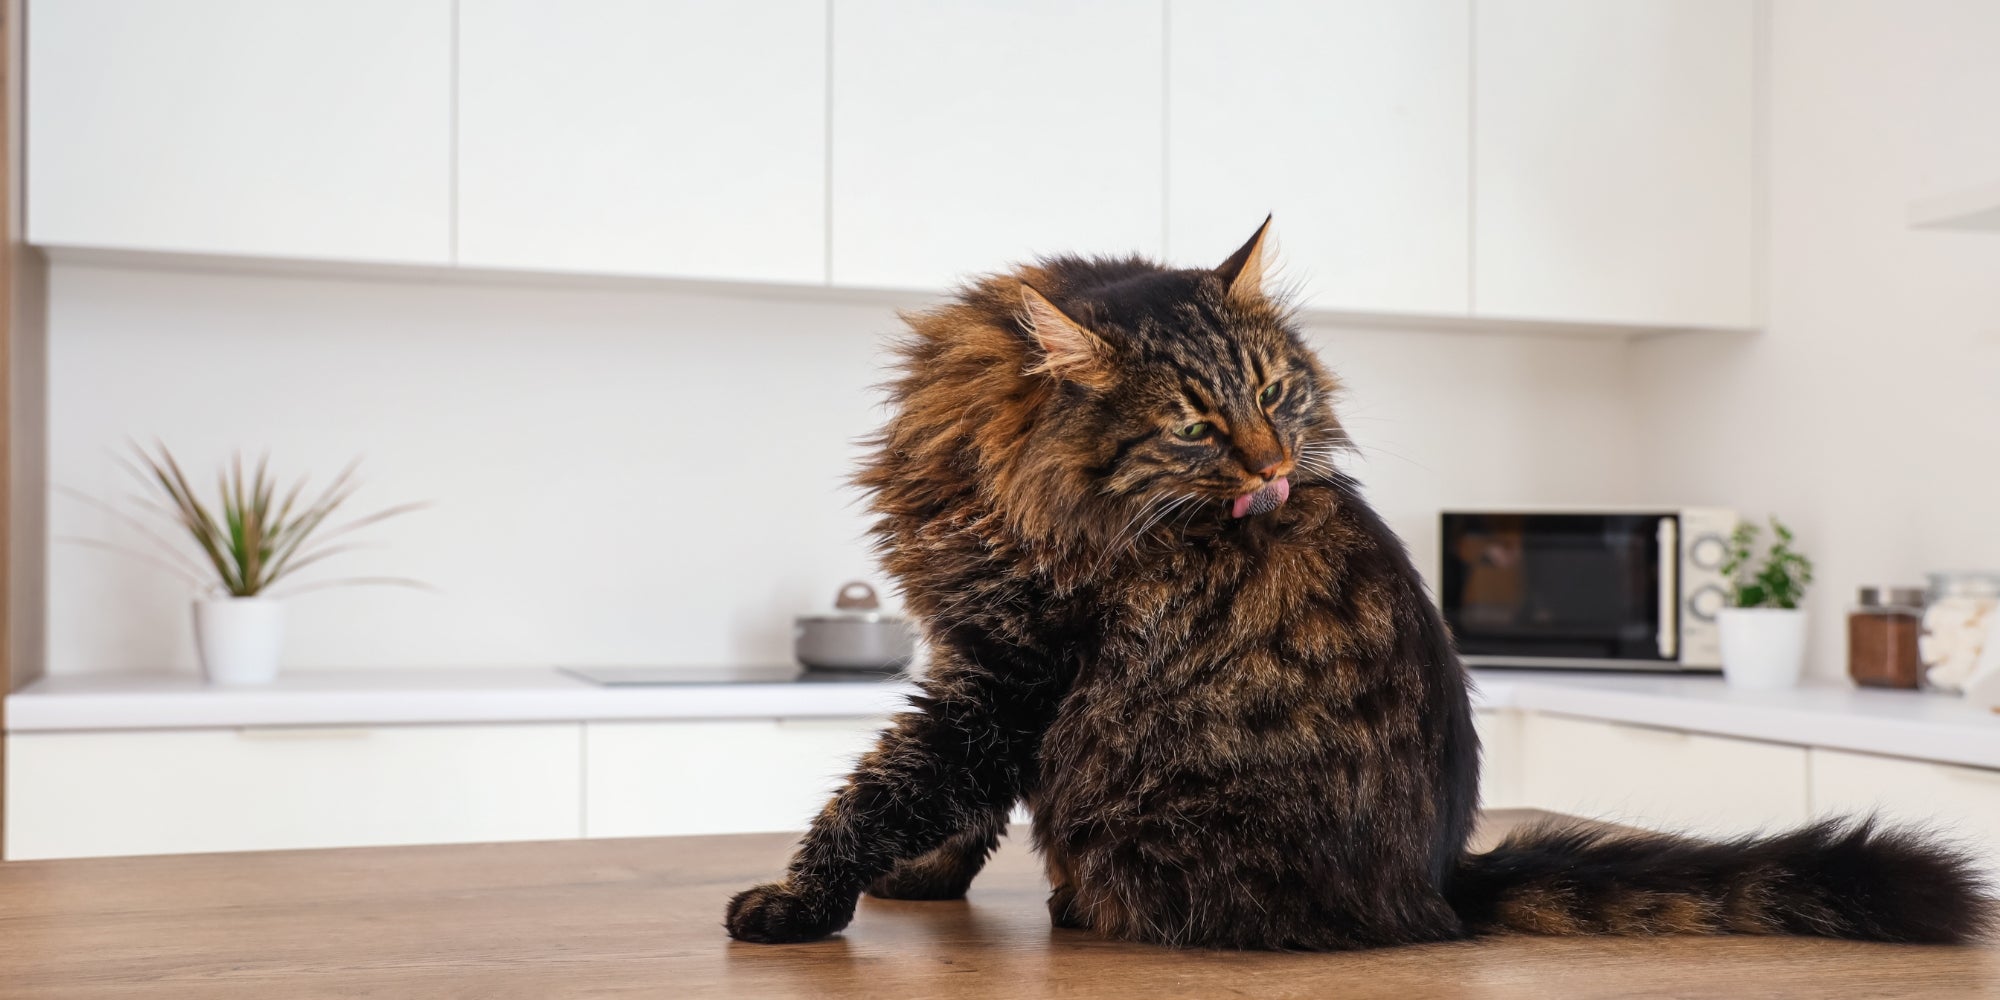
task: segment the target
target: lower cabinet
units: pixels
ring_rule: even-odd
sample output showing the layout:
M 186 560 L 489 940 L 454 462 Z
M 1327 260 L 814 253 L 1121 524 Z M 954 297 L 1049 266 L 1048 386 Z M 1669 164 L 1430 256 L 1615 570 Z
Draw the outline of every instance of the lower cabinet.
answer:
M 1815 812 L 1831 815 L 1873 813 L 1887 820 L 1918 823 L 1981 854 L 1989 870 L 2000 875 L 2000 771 L 1823 749 L 1811 750 L 1811 793 Z
M 333 729 L 282 728 L 11 734 L 7 746 L 6 859 L 569 838 L 581 834 L 582 727 L 574 723 L 362 727 Z
M 585 724 L 584 833 L 590 838 L 803 830 L 844 780 L 856 758 L 872 745 L 887 719 L 850 719 L 611 722 Z
M 349 846 L 803 830 L 887 723 L 886 718 L 760 719 L 242 729 L 12 734 L 6 744 L 6 859 L 20 859 Z M 2000 875 L 2000 772 L 1502 709 L 1476 713 L 1483 748 L 1482 799 L 1486 808 L 1531 808 L 1714 836 L 1801 823 L 1811 816 L 1871 812 L 1936 828 L 1982 854 Z
M 1567 814 L 1605 819 L 1648 828 L 1720 835 L 1798 824 L 1809 817 L 1807 749 L 1799 747 L 1531 713 L 1523 721 L 1521 767 L 1524 797 L 1528 805 Z
M 1522 761 L 1522 745 L 1523 719 L 1521 713 L 1510 711 L 1480 711 L 1475 713 L 1474 721 L 1481 745 L 1481 771 L 1480 804 L 1485 809 L 1523 808 L 1529 805 L 1523 786 Z

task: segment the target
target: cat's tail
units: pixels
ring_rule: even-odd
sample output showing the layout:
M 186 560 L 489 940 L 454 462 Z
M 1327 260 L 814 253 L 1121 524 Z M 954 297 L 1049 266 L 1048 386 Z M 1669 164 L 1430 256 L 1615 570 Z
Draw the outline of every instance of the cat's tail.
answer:
M 1446 894 L 1470 932 L 1506 931 L 1556 935 L 1619 934 L 1787 934 L 1895 942 L 1964 943 L 1978 939 L 1995 926 L 1996 902 L 1972 855 L 1911 830 L 1881 828 L 1871 819 L 1822 821 L 1787 833 L 1714 842 L 1676 836 L 1578 827 L 1538 827 L 1515 833 L 1490 852 L 1464 858 Z

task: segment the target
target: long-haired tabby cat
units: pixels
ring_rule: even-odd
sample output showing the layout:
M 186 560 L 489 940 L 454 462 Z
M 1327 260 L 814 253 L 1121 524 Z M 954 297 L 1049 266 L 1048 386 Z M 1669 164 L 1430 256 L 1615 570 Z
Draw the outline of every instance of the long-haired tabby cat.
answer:
M 1265 290 L 1263 229 L 1215 270 L 1174 270 L 1141 260 L 1055 258 L 981 281 L 945 306 L 913 316 L 892 396 L 896 409 L 858 481 L 871 492 L 879 547 L 935 653 L 915 710 L 898 717 L 815 821 L 782 880 L 741 892 L 727 907 L 727 931 L 743 941 L 790 942 L 829 936 L 850 922 L 860 892 L 901 899 L 959 898 L 996 845 L 1012 805 L 1025 800 L 1049 880 L 1053 923 L 1117 938 L 1190 946 L 1343 949 L 1456 939 L 1486 932 L 1795 934 L 1946 943 L 1978 934 L 1991 911 L 1968 859 L 1911 834 L 1840 822 L 1730 843 L 1550 830 L 1520 834 L 1486 855 L 1465 849 L 1477 804 L 1478 756 L 1463 668 L 1405 550 L 1334 463 L 1346 440 L 1331 406 L 1337 383 L 1302 342 L 1286 306 Z

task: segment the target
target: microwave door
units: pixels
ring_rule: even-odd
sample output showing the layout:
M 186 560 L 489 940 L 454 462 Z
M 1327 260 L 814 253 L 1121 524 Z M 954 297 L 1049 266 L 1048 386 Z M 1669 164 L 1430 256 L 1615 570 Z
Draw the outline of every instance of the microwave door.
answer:
M 1440 601 L 1466 662 L 1531 665 L 1658 666 L 1671 659 L 1677 642 L 1677 530 L 1672 517 L 1655 514 L 1486 514 L 1446 514 Z

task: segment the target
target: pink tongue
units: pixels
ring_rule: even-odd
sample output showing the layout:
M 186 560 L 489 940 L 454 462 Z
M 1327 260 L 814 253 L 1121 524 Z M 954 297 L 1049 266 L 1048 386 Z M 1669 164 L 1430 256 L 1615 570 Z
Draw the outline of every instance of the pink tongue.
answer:
M 1289 478 L 1281 477 L 1267 483 L 1264 487 L 1254 493 L 1236 497 L 1232 504 L 1232 518 L 1240 518 L 1250 515 L 1260 515 L 1274 510 L 1287 501 L 1290 491 Z

